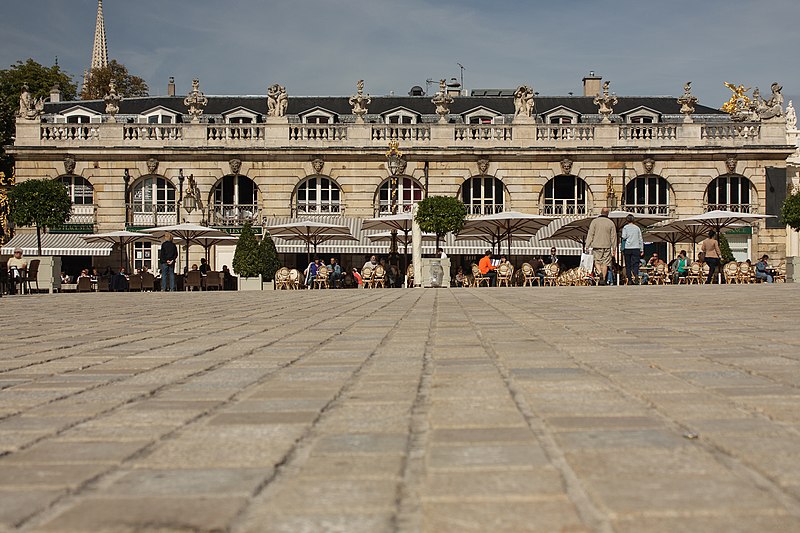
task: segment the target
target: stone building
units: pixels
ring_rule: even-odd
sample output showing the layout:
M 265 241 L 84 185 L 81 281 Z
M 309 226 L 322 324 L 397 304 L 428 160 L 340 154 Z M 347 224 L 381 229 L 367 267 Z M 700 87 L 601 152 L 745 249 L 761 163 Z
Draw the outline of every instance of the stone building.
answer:
M 18 118 L 15 144 L 9 151 L 15 156 L 17 181 L 40 178 L 59 179 L 68 187 L 75 206 L 73 219 L 60 232 L 92 233 L 189 221 L 237 231 L 246 220 L 258 227 L 293 218 L 322 217 L 350 225 L 359 237 L 360 220 L 390 212 L 392 196 L 385 155 L 390 140 L 399 142 L 406 164 L 397 181 L 397 208 L 404 211 L 426 195 L 452 195 L 463 200 L 472 215 L 512 210 L 560 217 L 540 234 L 546 237 L 565 220 L 598 213 L 603 206 L 683 217 L 714 208 L 777 214 L 787 188 L 787 159 L 794 151 L 783 116 L 734 122 L 730 113 L 697 104 L 687 85 L 683 100 L 672 97 L 616 97 L 594 72 L 584 79 L 582 96 L 541 96 L 525 85 L 514 91 L 474 91 L 467 97 L 441 83 L 436 95 L 424 95 L 421 87 L 413 87 L 407 96 L 366 96 L 361 83 L 353 97 L 290 97 L 281 85 L 271 85 L 266 96 L 204 96 L 196 80 L 188 96 L 179 96 L 171 79 L 165 96 L 122 98 L 112 89 L 106 100 L 60 102 L 56 92 L 42 110 Z M 740 259 L 766 253 L 778 258 L 786 255 L 787 231 L 776 219 L 728 238 Z M 385 246 L 366 241 L 347 245 L 334 242 L 318 251 L 345 255 L 354 264 L 362 264 L 364 254 L 385 252 Z M 472 257 L 487 246 L 483 243 L 455 243 L 449 240 L 446 252 Z M 535 240 L 514 249 L 520 256 L 545 253 L 552 243 Z M 299 262 L 305 247 L 277 241 L 286 262 Z M 155 258 L 148 245 L 141 244 L 134 254 L 140 265 Z M 558 243 L 563 253 L 579 253 L 574 243 Z M 219 250 L 220 261 L 229 264 L 232 249 Z

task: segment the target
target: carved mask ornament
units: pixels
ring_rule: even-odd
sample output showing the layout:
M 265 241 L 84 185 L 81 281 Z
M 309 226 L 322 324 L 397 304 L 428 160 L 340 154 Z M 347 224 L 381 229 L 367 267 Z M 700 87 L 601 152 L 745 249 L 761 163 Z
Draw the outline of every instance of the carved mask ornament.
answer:
M 154 158 L 149 158 L 151 159 L 148 159 L 146 164 L 147 168 L 149 174 L 154 174 L 158 171 L 159 162 L 158 160 Z
M 229 163 L 231 174 L 235 175 L 239 175 L 241 168 L 242 162 L 240 159 L 234 158 L 229 161 Z
M 73 156 L 67 155 L 64 159 L 64 165 L 65 173 L 70 175 L 74 173 L 76 166 L 76 161 Z
M 484 174 L 484 175 L 488 173 L 489 165 L 490 163 L 488 159 L 480 159 L 477 161 L 477 165 L 479 173 L 480 174 Z
M 643 161 L 643 162 L 645 173 L 646 174 L 652 174 L 654 168 L 655 162 L 652 158 L 648 158 Z
M 565 158 L 560 161 L 561 171 L 562 169 L 562 174 L 567 175 L 571 175 L 571 173 L 573 162 L 570 158 Z
M 731 157 L 728 157 L 725 162 L 728 173 L 732 174 L 735 173 L 736 169 L 737 162 L 735 158 Z
M 315 173 L 317 174 L 321 174 L 324 167 L 324 161 L 320 158 L 315 158 L 312 162 L 312 167 Z
M 398 170 L 397 175 L 402 175 L 406 173 L 407 163 L 407 161 L 402 157 L 400 157 L 398 163 Z

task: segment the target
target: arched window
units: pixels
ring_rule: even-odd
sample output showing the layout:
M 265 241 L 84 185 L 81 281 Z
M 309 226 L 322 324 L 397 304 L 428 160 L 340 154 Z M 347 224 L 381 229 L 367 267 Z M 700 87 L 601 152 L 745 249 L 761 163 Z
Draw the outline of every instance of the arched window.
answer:
M 409 176 L 397 176 L 397 201 L 397 213 L 410 212 L 414 203 L 421 201 L 423 197 L 423 187 L 418 181 Z M 380 185 L 377 192 L 375 206 L 376 216 L 387 215 L 391 214 L 392 210 L 391 191 L 391 177 Z
M 71 200 L 74 205 L 89 205 L 93 204 L 93 188 L 89 181 L 82 177 L 77 175 L 67 174 L 68 175 L 63 175 L 58 178 L 67 189 Z
M 669 185 L 666 179 L 657 175 L 652 174 L 639 176 L 632 180 L 626 185 L 625 196 L 625 209 L 635 213 L 668 215 L 670 210 L 669 199 Z
M 574 175 L 558 175 L 551 179 L 545 184 L 541 209 L 542 214 L 549 215 L 582 215 L 587 213 L 587 186 L 584 180 Z
M 176 221 L 177 206 L 176 201 L 177 196 L 175 186 L 165 177 L 157 175 L 147 175 L 134 182 L 131 191 L 131 199 L 134 225 L 140 225 L 145 226 L 172 223 Z
M 67 189 L 72 204 L 69 223 L 72 224 L 93 224 L 95 221 L 95 215 L 93 197 L 93 188 L 90 182 L 84 178 L 80 176 L 72 174 L 65 174 L 57 178 Z
M 706 210 L 726 210 L 745 213 L 753 212 L 755 207 L 752 203 L 752 184 L 750 180 L 743 176 L 735 174 L 727 174 L 714 179 L 708 186 L 706 192 Z
M 210 211 L 211 223 L 215 225 L 241 225 L 248 221 L 258 220 L 258 188 L 255 182 L 247 176 L 230 174 L 225 176 L 218 181 L 211 192 L 211 207 Z
M 461 193 L 462 200 L 466 207 L 468 215 L 487 215 L 504 211 L 504 207 L 505 193 L 503 183 L 498 179 L 492 176 L 476 176 L 468 179 L 463 183 Z
M 337 213 L 341 212 L 341 191 L 339 187 L 333 180 L 328 177 L 317 175 L 308 178 L 301 182 L 297 188 L 295 195 L 295 213 L 299 215 L 304 214 L 322 214 Z

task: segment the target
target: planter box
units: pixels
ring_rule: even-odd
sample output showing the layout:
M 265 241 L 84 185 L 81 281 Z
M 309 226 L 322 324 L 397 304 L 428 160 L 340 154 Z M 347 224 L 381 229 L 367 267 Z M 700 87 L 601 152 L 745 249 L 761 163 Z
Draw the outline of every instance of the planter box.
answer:
M 790 256 L 786 258 L 786 282 L 800 282 L 800 256 Z
M 244 277 L 240 276 L 238 279 L 238 291 L 247 291 L 262 290 L 262 280 L 260 276 L 256 277 Z

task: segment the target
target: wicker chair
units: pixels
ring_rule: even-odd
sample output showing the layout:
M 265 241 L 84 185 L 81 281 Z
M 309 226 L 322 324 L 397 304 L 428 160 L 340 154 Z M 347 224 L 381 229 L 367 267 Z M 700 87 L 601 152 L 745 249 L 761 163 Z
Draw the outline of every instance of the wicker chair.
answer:
M 202 290 L 202 273 L 198 270 L 190 270 L 186 275 L 184 286 L 184 290 Z
M 525 262 L 521 266 L 522 282 L 522 286 L 528 285 L 532 287 L 533 283 L 540 284 L 540 279 L 536 273 L 534 269 L 530 263 Z
M 329 275 L 328 268 L 324 265 L 320 265 L 317 270 L 316 276 L 313 280 L 313 284 L 315 288 L 320 289 L 325 288 L 329 288 L 328 273 Z
M 545 275 L 542 285 L 546 286 L 549 285 L 554 286 L 558 284 L 558 279 L 560 270 L 557 263 L 551 263 L 544 266 Z
M 724 278 L 727 284 L 739 283 L 740 267 L 741 266 L 734 261 L 732 261 L 725 264 L 723 268 L 723 272 Z
M 755 274 L 754 270 L 752 266 L 746 262 L 743 262 L 738 265 L 737 283 L 755 283 Z
M 141 291 L 155 291 L 155 277 L 152 273 L 148 272 L 143 272 L 141 275 Z M 162 285 L 162 292 L 164 289 Z M 164 281 L 162 277 L 162 283 Z
M 373 276 L 374 272 L 372 268 L 365 266 L 362 270 L 361 274 L 362 278 L 362 283 L 364 288 L 373 288 Z
M 510 288 L 514 270 L 512 266 L 508 263 L 504 263 L 499 265 L 497 269 L 497 286 L 499 287 L 504 285 Z
M 371 287 L 375 288 L 379 286 L 385 289 L 386 272 L 383 266 L 377 265 L 373 271 L 372 276 L 371 283 Z
M 129 291 L 142 291 L 142 279 L 141 274 L 134 274 L 129 277 L 129 281 L 128 288 Z
M 289 268 L 284 266 L 277 270 L 275 274 L 275 278 L 276 286 L 278 290 L 288 290 L 290 287 Z
M 687 274 L 685 277 L 679 277 L 678 283 L 694 284 L 698 284 L 702 283 L 702 271 L 699 262 L 692 262 L 689 266 Z
M 486 286 L 489 287 L 491 282 L 490 278 L 481 273 L 480 269 L 477 264 L 473 263 L 471 266 L 472 278 L 472 287 L 480 287 L 481 284 L 485 282 Z
M 775 273 L 773 279 L 775 283 L 781 282 L 786 283 L 786 266 L 784 262 L 780 262 L 775 268 Z
M 301 277 L 299 270 L 295 269 L 291 269 L 289 272 L 288 288 L 296 290 L 300 289 Z
M 706 264 L 705 261 L 702 265 L 701 270 L 701 276 L 702 276 L 699 282 L 701 284 L 705 284 L 705 282 L 708 277 L 710 271 L 710 267 L 707 262 Z
M 205 284 L 205 289 L 208 290 L 212 289 L 218 290 L 222 290 L 224 281 L 222 272 L 208 271 L 204 280 Z

